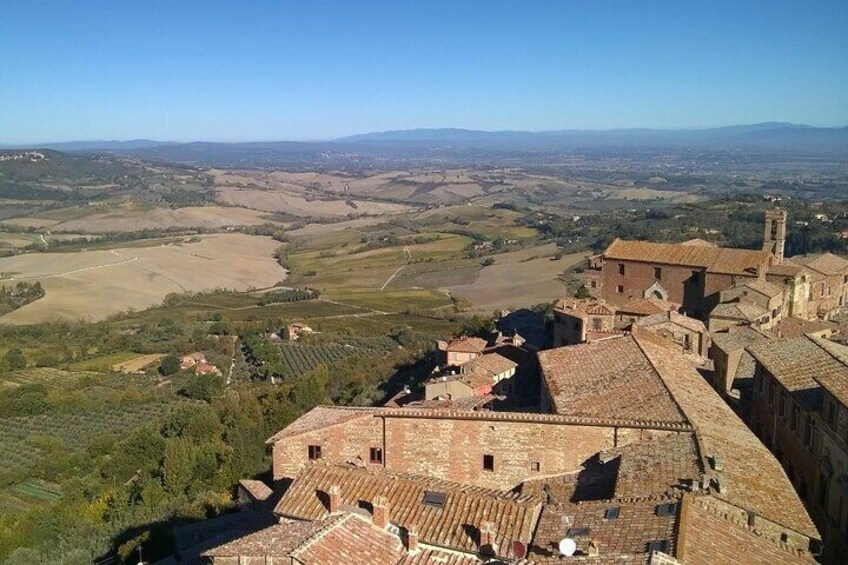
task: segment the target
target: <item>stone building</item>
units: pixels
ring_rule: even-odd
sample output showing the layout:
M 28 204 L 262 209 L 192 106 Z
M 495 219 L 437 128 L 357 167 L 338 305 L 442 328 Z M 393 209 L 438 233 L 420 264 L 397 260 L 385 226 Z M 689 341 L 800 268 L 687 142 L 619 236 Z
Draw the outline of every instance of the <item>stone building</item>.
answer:
M 554 303 L 553 314 L 553 346 L 571 345 L 605 338 L 615 335 L 616 311 L 615 307 L 594 299 L 561 298 Z
M 676 345 L 683 353 L 693 355 L 705 360 L 708 356 L 711 343 L 710 335 L 705 325 L 701 321 L 673 311 L 669 311 L 640 318 L 634 322 L 633 326 L 656 334 L 666 339 L 672 344 Z
M 440 364 L 446 366 L 459 366 L 482 355 L 488 344 L 487 340 L 477 337 L 464 337 L 447 341 L 441 341 L 437 342 L 437 349 L 441 352 L 442 356 L 440 360 Z
M 214 563 L 331 563 L 342 554 L 347 562 L 403 564 L 510 562 L 545 565 L 572 561 L 606 563 L 698 564 L 734 562 L 757 563 L 811 563 L 820 537 L 778 462 L 700 377 L 688 360 L 663 338 L 637 327 L 632 335 L 600 342 L 559 348 L 540 353 L 544 413 L 382 408 L 317 407 L 271 438 L 274 477 L 282 491 L 273 513 L 280 523 L 205 552 Z M 574 558 L 564 556 L 559 550 L 563 539 L 573 541 Z
M 848 260 L 842 258 L 830 253 L 816 255 L 792 256 L 791 261 L 796 264 L 802 265 L 809 274 L 808 308 L 810 316 L 828 319 L 848 304 Z
M 782 463 L 824 537 L 825 561 L 829 563 L 845 563 L 848 559 L 848 431 L 848 347 L 815 337 L 803 336 L 795 338 L 766 341 L 749 346 L 748 350 L 756 362 L 753 401 L 752 428 Z

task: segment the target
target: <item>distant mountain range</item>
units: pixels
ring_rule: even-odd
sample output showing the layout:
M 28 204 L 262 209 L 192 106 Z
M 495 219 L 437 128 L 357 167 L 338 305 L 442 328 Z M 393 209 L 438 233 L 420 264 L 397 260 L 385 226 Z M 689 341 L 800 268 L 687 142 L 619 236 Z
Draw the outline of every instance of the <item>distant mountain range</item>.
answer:
M 376 159 L 459 160 L 581 151 L 686 150 L 745 150 L 752 151 L 843 154 L 848 152 L 848 127 L 824 128 L 780 122 L 699 129 L 640 129 L 524 131 L 488 131 L 452 128 L 396 130 L 353 135 L 330 141 L 314 142 L 281 141 L 277 142 L 225 143 L 201 142 L 181 143 L 146 140 L 114 141 L 83 141 L 40 144 L 29 146 L 69 152 L 112 153 L 141 158 L 196 165 L 230 166 L 310 166 L 315 164 L 346 163 Z

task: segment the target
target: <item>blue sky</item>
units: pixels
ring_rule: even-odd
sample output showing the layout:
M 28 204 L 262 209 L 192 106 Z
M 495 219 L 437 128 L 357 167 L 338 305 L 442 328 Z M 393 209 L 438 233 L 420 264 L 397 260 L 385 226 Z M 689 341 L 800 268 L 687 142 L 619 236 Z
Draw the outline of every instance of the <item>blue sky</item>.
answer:
M 604 1 L 498 1 L 320 1 L 76 1 L 6 3 L 0 23 L 0 143 L 90 139 L 245 140 L 324 139 L 361 132 L 420 127 L 543 130 L 572 128 L 701 127 L 776 120 L 827 126 L 848 126 L 848 3 L 844 1 Z

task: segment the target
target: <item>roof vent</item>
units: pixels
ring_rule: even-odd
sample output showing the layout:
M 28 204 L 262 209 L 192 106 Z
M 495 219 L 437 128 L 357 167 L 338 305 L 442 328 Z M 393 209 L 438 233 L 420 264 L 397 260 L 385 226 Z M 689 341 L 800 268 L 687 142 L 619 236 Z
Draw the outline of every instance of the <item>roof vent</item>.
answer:
M 673 517 L 676 515 L 678 506 L 677 503 L 667 503 L 665 504 L 661 504 L 656 507 L 656 515 L 659 517 Z
M 612 507 L 605 510 L 604 518 L 608 520 L 613 520 L 618 518 L 620 513 L 620 507 Z
M 426 505 L 436 507 L 443 507 L 446 501 L 446 494 L 444 493 L 432 491 L 425 491 L 422 502 Z
M 669 540 L 666 539 L 662 540 L 652 540 L 647 543 L 647 552 L 650 554 L 656 552 L 668 553 L 670 548 L 670 544 Z
M 719 472 L 723 471 L 723 458 L 718 455 L 712 455 L 711 460 L 712 467 L 715 471 Z
M 579 537 L 583 537 L 588 536 L 590 532 L 590 528 L 586 527 L 572 527 L 574 528 L 569 528 L 566 534 L 569 538 Z

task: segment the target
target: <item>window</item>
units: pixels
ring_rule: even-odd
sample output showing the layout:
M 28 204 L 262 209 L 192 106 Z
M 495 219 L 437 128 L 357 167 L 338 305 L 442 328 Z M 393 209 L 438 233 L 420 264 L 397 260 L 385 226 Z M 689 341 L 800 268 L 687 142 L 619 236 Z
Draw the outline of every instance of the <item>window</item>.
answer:
M 599 332 L 602 331 L 602 320 L 599 318 L 593 318 L 592 321 L 593 331 Z
M 784 392 L 781 392 L 780 399 L 779 397 L 778 410 L 779 416 L 783 417 L 785 415 L 785 411 L 786 397 Z
M 494 471 L 494 456 L 490 454 L 485 454 L 483 457 L 483 469 L 487 471 Z
M 597 284 L 597 281 L 593 281 L 595 280 L 591 281 L 590 282 L 590 287 L 592 288 L 596 288 Z
M 620 507 L 609 507 L 605 512 L 604 518 L 608 520 L 618 519 L 620 512 Z
M 617 293 L 619 294 L 623 294 L 624 292 L 624 287 L 621 285 L 617 285 L 616 290 Z
M 831 428 L 835 428 L 836 422 L 836 407 L 833 401 L 829 400 L 827 403 L 827 423 Z
M 758 392 L 762 395 L 764 391 L 764 388 L 765 380 L 762 374 L 757 373 L 755 376 L 758 382 Z
M 535 461 L 531 462 L 531 471 L 535 472 L 539 472 L 540 470 L 540 462 L 538 461 Z
M 827 501 L 828 487 L 828 479 L 824 474 L 820 474 L 818 488 L 818 504 L 823 507 L 826 506 Z
M 799 410 L 797 406 L 793 406 L 791 410 L 790 421 L 790 426 L 791 430 L 795 431 L 797 429 L 798 413 Z
M 378 447 L 370 447 L 370 463 L 375 464 L 383 464 L 383 453 L 382 448 Z
M 772 319 L 776 319 L 778 317 L 779 309 L 776 308 L 772 310 L 771 315 Z
M 811 422 L 809 418 L 805 419 L 804 436 L 804 444 L 809 447 L 812 443 L 812 429 Z
M 619 263 L 618 266 L 618 271 L 619 275 L 625 275 L 625 266 L 623 263 Z
M 322 454 L 321 445 L 308 445 L 308 460 L 317 460 L 321 458 Z
M 775 391 L 775 387 L 773 382 L 769 381 L 768 401 L 770 405 L 774 404 Z
M 660 281 L 662 273 L 662 269 L 659 267 L 655 267 L 654 270 L 654 278 Z

